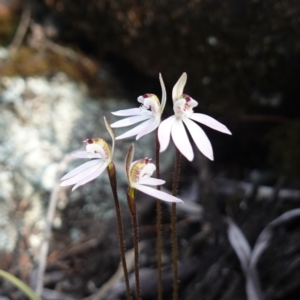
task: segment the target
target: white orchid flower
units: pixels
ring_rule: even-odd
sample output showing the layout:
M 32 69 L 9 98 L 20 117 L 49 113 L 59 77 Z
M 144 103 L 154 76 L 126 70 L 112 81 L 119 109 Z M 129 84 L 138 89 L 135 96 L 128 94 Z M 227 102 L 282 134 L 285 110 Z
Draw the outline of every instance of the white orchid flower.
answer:
M 162 90 L 162 98 L 161 103 L 156 95 L 152 94 L 145 94 L 138 97 L 138 102 L 142 103 L 140 108 L 134 108 L 116 111 L 111 113 L 117 116 L 129 116 L 126 118 L 111 124 L 111 127 L 114 128 L 124 127 L 132 125 L 142 121 L 145 121 L 127 132 L 117 137 L 116 139 L 121 139 L 130 137 L 136 135 L 136 140 L 149 133 L 155 130 L 159 125 L 161 120 L 161 116 L 165 106 L 166 102 L 166 91 L 163 80 L 161 74 L 159 74 L 159 78 Z
M 129 187 L 140 191 L 161 200 L 169 202 L 179 202 L 183 203 L 183 201 L 178 198 L 156 189 L 152 188 L 146 185 L 155 186 L 162 185 L 166 181 L 159 179 L 151 177 L 153 173 L 156 169 L 156 166 L 152 163 L 150 158 L 146 158 L 142 159 L 132 162 L 134 154 L 134 145 L 132 144 L 126 157 L 125 163 L 126 171 Z
M 160 125 L 158 131 L 158 136 L 160 144 L 160 152 L 163 152 L 168 147 L 171 135 L 175 145 L 180 152 L 190 161 L 192 161 L 194 157 L 194 153 L 184 126 L 185 125 L 196 145 L 203 154 L 211 160 L 214 160 L 211 143 L 205 133 L 194 121 L 201 123 L 211 128 L 230 135 L 231 133 L 227 127 L 208 115 L 198 113 L 194 113 L 193 108 L 197 106 L 198 102 L 189 96 L 182 93 L 187 80 L 187 74 L 183 73 L 173 88 L 172 92 L 174 115 L 163 121 Z
M 76 158 L 82 158 L 89 159 L 91 160 L 83 164 L 71 171 L 61 178 L 61 182 L 60 186 L 65 186 L 74 185 L 72 191 L 85 184 L 93 180 L 99 176 L 108 166 L 112 161 L 113 154 L 114 150 L 114 134 L 108 123 L 104 117 L 105 124 L 113 140 L 112 150 L 106 141 L 100 138 L 93 138 L 85 140 L 84 143 L 86 143 L 86 151 L 76 151 L 70 154 Z

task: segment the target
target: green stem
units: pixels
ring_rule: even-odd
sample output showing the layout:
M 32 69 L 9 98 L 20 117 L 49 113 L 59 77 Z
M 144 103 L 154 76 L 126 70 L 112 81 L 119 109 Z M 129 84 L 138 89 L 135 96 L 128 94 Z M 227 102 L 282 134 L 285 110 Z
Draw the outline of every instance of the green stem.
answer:
M 11 274 L 3 270 L 0 270 L 0 276 L 8 281 L 17 288 L 25 295 L 30 299 L 33 300 L 41 300 L 41 298 L 36 295 L 30 287 L 20 280 Z
M 171 236 L 172 240 L 172 247 L 173 267 L 173 300 L 178 300 L 178 255 L 177 238 L 176 207 L 176 203 L 172 203 L 171 220 L 171 226 L 172 232 Z M 174 171 L 173 184 L 172 195 L 177 197 L 179 180 L 180 170 L 180 153 L 178 149 L 176 147 L 176 153 Z
M 139 242 L 138 221 L 135 198 L 135 189 L 133 188 L 129 188 L 127 193 L 127 197 L 130 210 L 132 218 L 133 234 L 134 249 L 135 261 L 135 268 L 136 296 L 136 300 L 141 300 L 140 282 L 139 273 L 139 250 L 138 246 Z
M 157 200 L 157 265 L 158 287 L 158 300 L 162 300 L 163 285 L 162 284 L 162 209 L 161 200 Z M 155 153 L 156 159 L 156 178 L 160 179 L 160 160 L 159 149 L 160 147 L 158 137 L 158 130 L 156 130 L 156 149 Z M 160 190 L 160 186 L 157 186 L 157 189 Z
M 117 220 L 118 231 L 119 241 L 120 254 L 123 268 L 124 275 L 126 288 L 127 300 L 132 300 L 131 291 L 129 283 L 129 279 L 126 260 L 125 253 L 124 237 L 121 212 L 118 198 L 117 189 L 116 171 L 113 163 L 110 163 L 107 168 L 107 170 L 112 190 Z

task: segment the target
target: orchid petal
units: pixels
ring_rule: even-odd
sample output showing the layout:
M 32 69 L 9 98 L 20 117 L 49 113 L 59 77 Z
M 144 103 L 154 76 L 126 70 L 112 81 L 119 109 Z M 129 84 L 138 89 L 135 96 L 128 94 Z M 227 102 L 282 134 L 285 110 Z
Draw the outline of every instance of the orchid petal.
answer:
M 100 159 L 103 157 L 98 153 L 92 153 L 85 151 L 76 151 L 71 153 L 71 156 L 77 158 L 85 158 L 89 159 L 96 158 Z
M 161 86 L 162 91 L 161 106 L 161 115 L 165 107 L 167 97 L 166 93 L 166 89 L 164 83 L 161 73 L 159 73 L 159 78 Z
M 132 129 L 117 137 L 116 139 L 121 139 L 133 136 L 138 134 L 147 128 L 150 123 L 154 121 L 151 119 L 140 124 L 136 127 Z
M 181 120 L 176 120 L 173 125 L 172 128 L 171 133 L 174 143 L 179 151 L 190 161 L 192 161 L 194 157 L 194 155 L 192 147 L 189 140 L 185 129 L 183 124 Z
M 211 128 L 224 133 L 227 134 L 231 135 L 232 134 L 227 127 L 213 118 L 207 115 L 198 113 L 193 113 L 189 118 L 193 120 L 203 124 Z
M 143 116 L 132 116 L 118 121 L 111 124 L 111 127 L 114 128 L 124 127 L 132 125 L 138 122 L 140 122 L 147 119 L 152 116 L 145 115 L 147 116 L 141 115 Z
M 81 180 L 78 182 L 76 184 L 72 189 L 72 191 L 73 191 L 78 188 L 78 187 L 87 183 L 88 182 L 93 180 L 99 176 L 105 170 L 108 165 L 108 162 L 106 162 L 101 165 L 99 165 L 97 169 L 94 171 L 92 171 Z
M 68 179 L 63 181 L 60 185 L 62 186 L 66 186 L 76 184 L 91 174 L 97 171 L 99 168 L 103 163 L 103 161 L 101 160 L 96 160 L 97 162 L 97 164 L 93 166 L 87 166 L 86 163 L 83 165 L 82 166 L 86 165 L 86 169 L 78 174 Z
M 183 93 L 184 87 L 186 83 L 187 79 L 187 74 L 184 72 L 179 79 L 173 88 L 172 93 L 173 102 L 175 102 Z
M 172 116 L 162 122 L 161 123 L 158 129 L 158 137 L 160 145 L 160 152 L 161 152 L 165 151 L 169 144 L 171 131 L 172 126 L 176 119 L 176 117 L 174 116 Z
M 165 183 L 165 181 L 160 179 L 149 177 L 142 177 L 138 182 L 138 184 L 152 185 L 156 186 L 161 185 Z
M 160 122 L 160 118 L 156 118 L 148 121 L 152 121 L 148 123 L 147 127 L 136 136 L 136 140 L 137 140 L 143 136 L 153 131 L 159 126 Z
M 214 160 L 212 147 L 210 142 L 204 131 L 195 123 L 189 119 L 185 119 L 184 122 L 188 129 L 195 143 L 198 148 L 205 156 L 211 160 Z
M 166 193 L 150 187 L 144 186 L 139 184 L 135 184 L 133 187 L 138 190 L 144 193 L 154 197 L 161 200 L 169 202 L 183 202 L 182 200 L 178 198 L 173 196 Z
M 121 110 L 114 112 L 110 112 L 114 115 L 119 116 L 128 116 L 141 115 L 141 108 L 132 108 L 130 109 Z M 152 112 L 150 111 L 145 110 L 144 112 L 143 110 L 143 114 L 148 115 L 152 115 Z
M 98 159 L 94 160 L 92 160 L 87 162 L 83 164 L 71 171 L 61 178 L 61 181 L 66 180 L 77 175 L 98 164 L 99 164 L 100 160 Z

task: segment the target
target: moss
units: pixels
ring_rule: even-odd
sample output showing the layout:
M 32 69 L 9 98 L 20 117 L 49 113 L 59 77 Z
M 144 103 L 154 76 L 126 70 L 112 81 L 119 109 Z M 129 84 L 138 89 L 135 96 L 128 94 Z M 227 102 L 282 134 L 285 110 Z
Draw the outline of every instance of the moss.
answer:
M 6 45 L 10 42 L 17 27 L 17 18 L 15 15 L 8 11 L 3 10 L 1 11 L 0 9 L 0 45 Z
M 68 55 L 61 55 L 48 50 L 36 50 L 26 47 L 21 47 L 13 57 L 0 65 L 0 73 L 4 76 L 21 76 L 25 77 L 30 76 L 48 76 L 60 72 L 64 72 L 72 79 L 85 82 L 90 87 L 94 94 L 104 94 L 106 85 L 104 81 L 100 83 L 96 76 L 99 69 L 98 63 L 79 54 L 77 59 L 71 59 L 66 56 Z

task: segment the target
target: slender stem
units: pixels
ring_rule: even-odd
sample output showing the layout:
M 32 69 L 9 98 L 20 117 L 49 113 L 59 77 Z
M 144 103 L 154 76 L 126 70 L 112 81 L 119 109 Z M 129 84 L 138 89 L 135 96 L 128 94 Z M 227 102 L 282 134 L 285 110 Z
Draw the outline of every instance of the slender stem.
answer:
M 138 246 L 139 242 L 138 221 L 135 198 L 135 189 L 131 188 L 129 188 L 127 193 L 127 197 L 130 210 L 132 218 L 133 234 L 134 249 L 135 259 L 135 271 L 136 291 L 136 300 L 141 300 L 140 280 L 139 275 L 139 250 Z
M 139 274 L 139 251 L 138 246 L 139 240 L 138 225 L 138 221 L 137 214 L 134 214 L 132 217 L 133 230 L 134 240 L 134 244 L 135 262 L 135 271 L 136 289 L 136 299 L 139 300 L 141 299 L 140 283 Z
M 57 203 L 59 196 L 60 187 L 59 184 L 56 184 L 51 193 L 47 210 L 46 221 L 46 226 L 44 230 L 44 238 L 40 249 L 39 258 L 39 263 L 37 273 L 37 280 L 35 289 L 35 293 L 40 297 L 42 293 L 44 285 L 44 280 L 45 272 L 47 264 L 47 257 L 49 249 L 49 246 L 52 234 L 52 228 L 53 220 L 55 215 Z M 69 156 L 65 156 L 60 163 L 57 170 L 57 179 L 61 177 L 61 173 L 64 171 L 69 160 Z
M 161 200 L 157 200 L 157 253 L 157 263 L 158 289 L 158 300 L 162 300 L 163 285 L 162 284 L 162 211 Z M 155 152 L 156 162 L 156 178 L 160 179 L 160 160 L 159 149 L 160 147 L 158 137 L 158 130 L 156 130 L 156 148 Z M 157 186 L 157 189 L 160 190 L 160 186 Z
M 171 219 L 172 239 L 172 246 L 173 268 L 173 300 L 177 300 L 178 298 L 178 257 L 177 238 L 176 207 L 176 203 L 172 203 Z M 173 184 L 172 195 L 177 197 L 179 180 L 180 170 L 180 158 L 181 158 L 179 150 L 176 147 L 176 153 L 174 171 Z
M 125 255 L 124 234 L 123 232 L 122 219 L 120 207 L 118 198 L 117 189 L 116 171 L 113 163 L 112 163 L 108 166 L 107 170 L 112 190 L 117 220 L 118 231 L 119 241 L 120 254 L 124 273 L 125 282 L 126 288 L 127 300 L 131 300 L 132 299 L 130 287 L 129 283 L 129 279 L 126 260 Z

